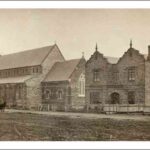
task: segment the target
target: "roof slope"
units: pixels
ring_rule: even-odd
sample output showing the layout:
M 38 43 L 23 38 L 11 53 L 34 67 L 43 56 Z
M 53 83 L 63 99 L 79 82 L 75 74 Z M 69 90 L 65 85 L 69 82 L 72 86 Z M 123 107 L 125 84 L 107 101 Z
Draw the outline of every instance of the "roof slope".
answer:
M 44 82 L 57 81 L 64 81 L 68 80 L 70 76 L 76 67 L 79 63 L 81 59 L 73 59 L 71 60 L 70 60 L 62 62 L 56 62 L 50 71 L 47 76 L 44 80 Z
M 54 45 L 52 46 L 48 46 L 35 49 L 25 51 L 11 54 L 0 56 L 0 70 L 14 68 L 16 68 L 30 66 L 40 65 L 46 57 L 52 50 Z
M 27 80 L 33 77 L 29 75 L 27 76 L 14 77 L 6 78 L 0 78 L 0 84 L 13 83 L 23 83 Z

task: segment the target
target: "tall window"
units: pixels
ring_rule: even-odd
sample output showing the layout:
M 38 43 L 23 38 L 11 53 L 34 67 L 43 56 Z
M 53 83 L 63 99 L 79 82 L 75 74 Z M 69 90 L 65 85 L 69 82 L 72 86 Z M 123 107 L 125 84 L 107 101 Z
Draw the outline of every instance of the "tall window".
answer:
M 63 98 L 63 94 L 62 90 L 59 90 L 58 93 L 58 99 L 62 99 Z
M 135 68 L 132 68 L 128 69 L 128 80 L 131 81 L 135 81 Z
M 93 75 L 93 79 L 95 82 L 101 80 L 99 79 L 100 71 L 98 70 L 94 70 Z
M 83 74 L 81 74 L 79 80 L 79 89 L 78 87 L 79 90 L 79 94 L 77 95 L 82 96 L 84 97 L 85 95 L 85 75 Z

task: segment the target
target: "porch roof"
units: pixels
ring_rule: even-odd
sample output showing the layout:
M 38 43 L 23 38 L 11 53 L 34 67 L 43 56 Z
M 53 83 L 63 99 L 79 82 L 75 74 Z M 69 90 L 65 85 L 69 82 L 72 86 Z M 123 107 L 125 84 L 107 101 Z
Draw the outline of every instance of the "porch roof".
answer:
M 10 78 L 0 78 L 0 84 L 4 84 L 13 83 L 23 83 L 27 80 L 31 78 L 32 77 L 28 75 L 28 76 L 12 77 Z

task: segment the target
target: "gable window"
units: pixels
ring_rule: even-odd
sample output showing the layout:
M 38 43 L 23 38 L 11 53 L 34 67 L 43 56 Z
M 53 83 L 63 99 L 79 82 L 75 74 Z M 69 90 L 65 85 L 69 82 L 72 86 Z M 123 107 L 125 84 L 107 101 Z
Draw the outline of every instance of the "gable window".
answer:
M 93 73 L 93 79 L 95 82 L 100 80 L 99 75 L 100 75 L 100 71 L 98 70 L 94 70 Z
M 84 98 L 85 94 L 85 75 L 83 74 L 81 74 L 79 80 L 79 81 L 78 85 L 79 83 L 78 88 L 78 92 L 79 90 L 78 96 L 82 96 L 81 97 L 83 96 Z
M 62 99 L 63 98 L 63 94 L 62 90 L 59 90 L 58 93 L 58 99 Z
M 129 93 L 128 91 L 128 103 L 131 104 L 135 104 L 135 92 L 134 91 L 130 91 Z
M 128 80 L 131 81 L 135 81 L 135 68 L 132 68 L 128 69 Z

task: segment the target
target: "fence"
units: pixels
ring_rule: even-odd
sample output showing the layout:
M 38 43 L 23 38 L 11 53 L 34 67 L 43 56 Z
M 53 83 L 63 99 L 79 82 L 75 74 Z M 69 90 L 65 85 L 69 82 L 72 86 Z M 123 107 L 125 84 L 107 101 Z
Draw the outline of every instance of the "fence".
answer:
M 146 106 L 141 104 L 129 104 L 131 105 L 123 104 L 107 104 L 103 105 L 93 105 L 92 107 L 92 104 L 89 111 L 88 109 L 88 113 L 89 112 L 106 113 L 150 113 L 150 106 Z M 60 111 L 51 107 L 53 106 L 47 104 L 43 104 L 39 106 L 38 109 L 40 111 Z M 86 109 L 83 109 L 82 112 L 87 112 L 87 111 Z M 65 109 L 61 109 L 61 111 L 65 111 Z M 76 110 L 70 110 L 71 113 L 71 111 L 73 112 Z
M 140 105 L 141 104 L 137 105 L 139 104 L 134 104 L 132 105 L 104 105 L 103 108 L 103 112 L 114 113 L 150 113 L 150 106 Z

